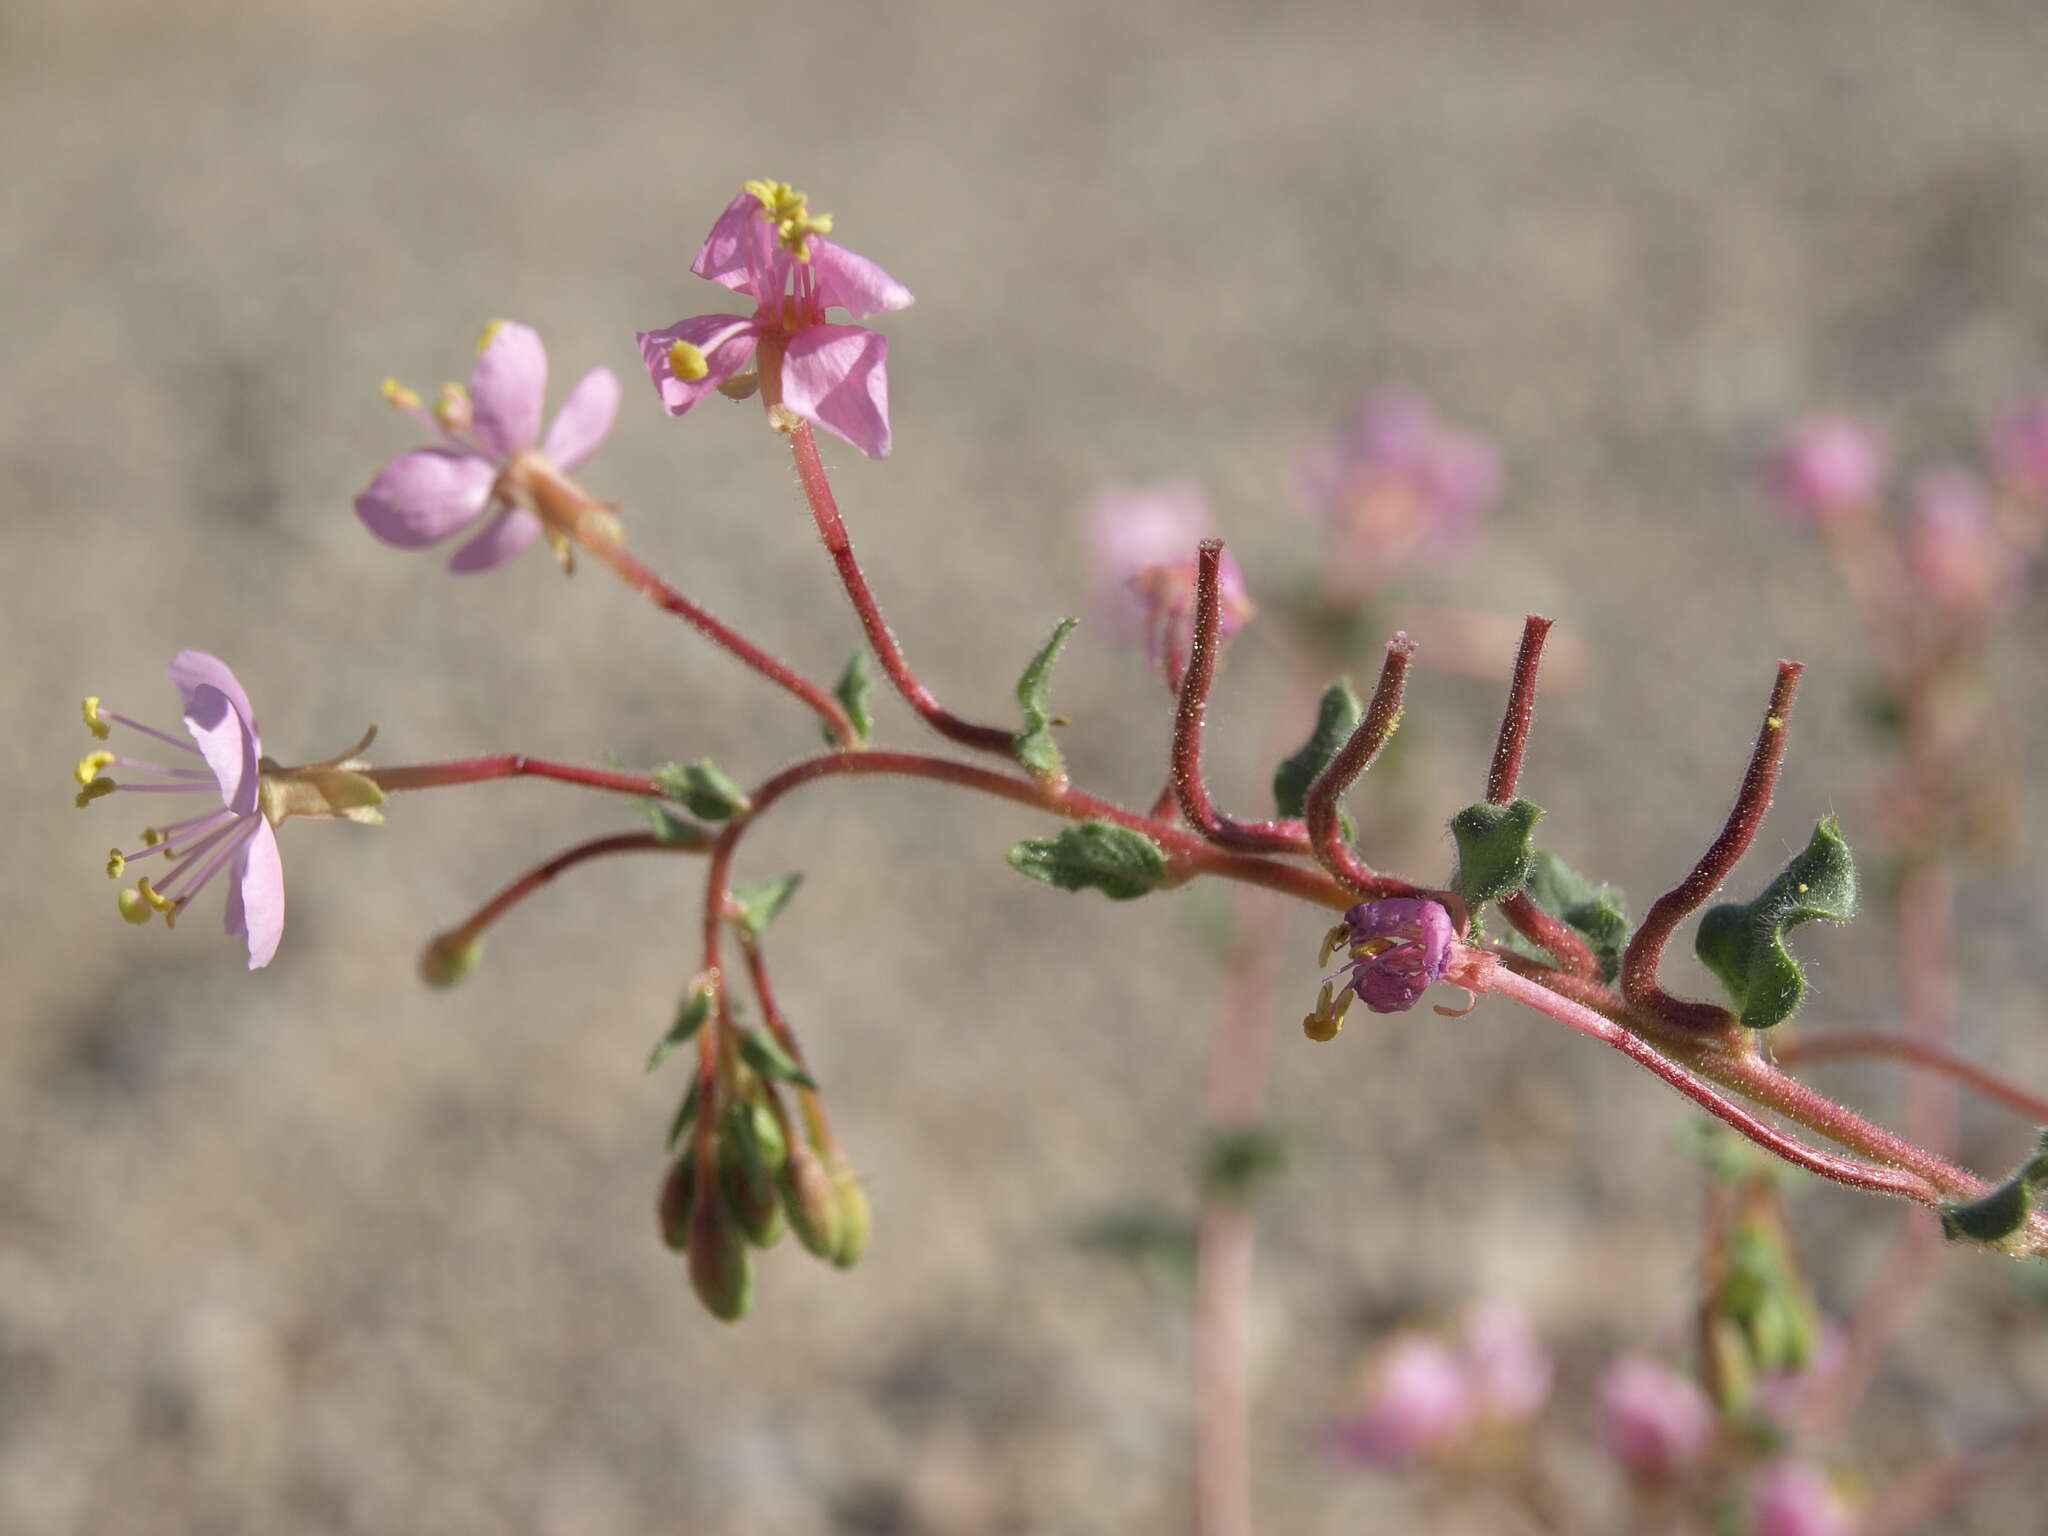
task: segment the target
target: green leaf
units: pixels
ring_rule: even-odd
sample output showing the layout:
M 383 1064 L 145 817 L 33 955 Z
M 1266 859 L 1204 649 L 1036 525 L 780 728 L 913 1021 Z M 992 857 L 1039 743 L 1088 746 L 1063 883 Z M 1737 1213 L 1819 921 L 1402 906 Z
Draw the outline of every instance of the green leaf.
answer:
M 1085 1223 L 1074 1235 L 1080 1248 L 1140 1266 L 1182 1291 L 1191 1289 L 1195 1270 L 1196 1238 L 1193 1224 L 1167 1211 L 1135 1206 L 1102 1212 Z
M 816 1090 L 819 1084 L 769 1035 L 758 1028 L 745 1028 L 738 1031 L 738 1047 L 742 1059 L 764 1078 Z
M 670 1125 L 665 1145 L 671 1153 L 687 1133 L 695 1119 L 698 1107 L 701 1079 L 698 1075 L 693 1074 Z
M 2007 1182 L 1975 1201 L 1945 1203 L 1939 1208 L 1944 1235 L 1951 1239 L 1967 1239 L 1997 1245 L 2021 1230 L 2041 1196 L 2048 1196 L 2048 1131 L 2042 1133 L 2036 1155 L 2020 1167 Z
M 1065 642 L 1079 621 L 1071 617 L 1060 621 L 1049 639 L 1020 675 L 1015 694 L 1024 712 L 1025 726 L 1012 738 L 1012 750 L 1018 761 L 1039 780 L 1059 779 L 1064 771 L 1062 756 L 1052 731 L 1052 717 L 1049 706 L 1050 672 Z
M 681 803 L 694 815 L 707 820 L 723 820 L 750 808 L 750 802 L 740 785 L 706 758 L 689 765 L 667 764 L 654 771 L 653 779 L 666 796 Z
M 731 899 L 742 910 L 730 920 L 756 938 L 762 935 L 797 891 L 805 876 L 800 872 L 793 872 L 783 876 L 757 883 L 733 887 L 729 893 Z
M 1725 985 L 1744 1026 L 1754 1029 L 1770 1028 L 1792 1015 L 1804 996 L 1804 973 L 1784 942 L 1788 931 L 1812 920 L 1844 924 L 1855 914 L 1856 880 L 1853 856 L 1833 816 L 1821 819 L 1808 843 L 1751 904 L 1720 904 L 1704 914 L 1695 938 L 1695 952 Z
M 1623 895 L 1614 887 L 1589 881 L 1548 849 L 1533 850 L 1526 891 L 1537 905 L 1578 931 L 1601 962 L 1603 980 L 1611 983 L 1617 974 L 1630 931 Z
M 1524 799 L 1517 799 L 1505 807 L 1482 802 L 1468 806 L 1451 818 L 1450 827 L 1458 852 L 1458 867 L 1450 886 L 1473 905 L 1511 895 L 1523 887 L 1530 875 L 1534 852 L 1530 837 L 1543 809 Z
M 876 688 L 867 651 L 862 649 L 853 654 L 833 689 L 834 696 L 844 708 L 860 742 L 865 743 L 871 738 L 873 717 L 868 701 Z M 829 744 L 837 744 L 829 730 L 825 735 Z
M 1287 1149 L 1282 1135 L 1264 1126 L 1246 1126 L 1213 1134 L 1203 1156 L 1205 1185 L 1211 1191 L 1243 1197 L 1257 1185 L 1282 1172 L 1287 1160 Z
M 696 850 L 708 850 L 716 839 L 709 829 L 677 814 L 661 801 L 645 800 L 641 803 L 657 840 L 663 845 Z
M 671 1027 L 657 1043 L 650 1055 L 646 1069 L 650 1074 L 674 1051 L 692 1039 L 708 1018 L 712 1004 L 712 992 L 708 986 L 698 985 L 692 988 L 682 1001 Z
M 1279 817 L 1296 819 L 1304 814 L 1306 795 L 1311 785 L 1354 732 L 1363 714 L 1363 705 L 1346 678 L 1328 687 L 1319 703 L 1314 727 L 1303 747 L 1278 765 L 1271 785 Z
M 1133 899 L 1158 889 L 1168 882 L 1165 856 L 1159 845 L 1139 832 L 1110 823 L 1090 821 L 1069 826 L 1053 838 L 1021 841 L 1010 850 L 1007 861 L 1019 872 L 1062 890 L 1098 889 L 1113 900 Z

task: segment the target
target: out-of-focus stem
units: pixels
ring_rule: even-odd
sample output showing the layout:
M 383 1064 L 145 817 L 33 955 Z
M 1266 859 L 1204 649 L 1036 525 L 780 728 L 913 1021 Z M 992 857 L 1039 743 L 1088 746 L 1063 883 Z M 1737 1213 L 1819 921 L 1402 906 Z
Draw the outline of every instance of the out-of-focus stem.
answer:
M 1840 1031 L 1808 1036 L 1779 1047 L 1774 1054 L 1780 1066 L 1844 1059 L 1875 1058 L 1895 1060 L 1922 1071 L 1946 1077 L 2011 1110 L 2038 1123 L 2048 1124 L 2048 1096 L 2025 1088 L 1949 1050 L 1901 1034 L 1872 1031 Z

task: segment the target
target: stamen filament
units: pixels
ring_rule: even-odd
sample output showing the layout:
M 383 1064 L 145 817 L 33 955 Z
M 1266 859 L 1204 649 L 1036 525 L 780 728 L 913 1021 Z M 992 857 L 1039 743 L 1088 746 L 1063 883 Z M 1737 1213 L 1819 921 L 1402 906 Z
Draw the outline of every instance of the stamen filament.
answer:
M 202 755 L 192 743 L 172 736 L 167 733 L 103 708 L 98 711 L 100 720 L 121 725 L 168 744 L 194 756 Z
M 190 851 L 158 889 L 158 895 L 169 896 L 171 886 L 183 884 L 190 875 L 189 888 L 181 890 L 174 900 L 180 907 L 197 895 L 227 861 L 252 838 L 261 822 L 258 816 L 239 818 L 233 826 L 223 829 Z M 194 875 L 198 855 L 223 839 L 227 840 Z

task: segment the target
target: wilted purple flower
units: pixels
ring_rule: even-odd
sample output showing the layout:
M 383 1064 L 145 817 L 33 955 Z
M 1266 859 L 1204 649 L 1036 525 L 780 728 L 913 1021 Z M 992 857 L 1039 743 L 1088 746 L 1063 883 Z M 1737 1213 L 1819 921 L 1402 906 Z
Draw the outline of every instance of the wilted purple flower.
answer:
M 1994 426 L 1990 438 L 1990 457 L 2003 483 L 2036 500 L 2048 502 L 2048 396 L 2011 407 Z
M 1524 1310 L 1511 1302 L 1493 1302 L 1475 1309 L 1465 1325 L 1464 1346 L 1466 1367 L 1480 1414 L 1497 1422 L 1514 1422 L 1530 1417 L 1547 1401 L 1553 1378 L 1553 1363 L 1537 1337 Z
M 1599 1437 L 1603 1447 L 1634 1482 L 1649 1483 L 1663 1482 L 1697 1465 L 1709 1451 L 1717 1429 L 1713 1404 L 1695 1383 L 1655 1360 L 1631 1355 L 1616 1362 L 1604 1376 L 1599 1389 L 1600 1412 Z
M 1346 576 L 1360 586 L 1376 585 L 1388 570 L 1414 557 L 1453 553 L 1467 541 L 1500 494 L 1502 472 L 1497 451 L 1485 438 L 1443 424 L 1429 401 L 1417 392 L 1395 389 L 1373 394 L 1337 429 L 1309 445 L 1297 470 L 1298 493 L 1330 530 L 1334 556 Z
M 1455 1352 L 1440 1342 L 1418 1335 L 1399 1336 L 1387 1346 L 1375 1370 L 1370 1395 L 1361 1411 L 1337 1426 L 1337 1443 L 1345 1453 L 1371 1465 L 1391 1470 L 1408 1467 L 1459 1439 L 1471 1425 L 1474 1411 L 1473 1395 L 1464 1365 Z
M 1449 914 L 1441 904 L 1425 898 L 1389 898 L 1355 904 L 1324 939 L 1323 960 L 1342 948 L 1351 958 L 1338 974 L 1348 971 L 1350 976 L 1332 998 L 1327 982 L 1317 1012 L 1340 1019 L 1352 994 L 1378 1014 L 1410 1009 L 1426 989 L 1444 974 L 1455 933 Z
M 1851 1536 L 1858 1523 L 1854 1511 L 1819 1467 L 1799 1460 L 1781 1460 L 1764 1469 L 1758 1478 L 1750 1500 L 1750 1536 Z
M 246 942 L 251 970 L 268 965 L 281 939 L 286 898 L 274 823 L 292 814 L 330 815 L 375 822 L 383 792 L 352 763 L 338 759 L 297 769 L 284 769 L 264 757 L 252 706 L 227 664 L 205 651 L 183 650 L 169 663 L 169 676 L 179 691 L 188 742 L 103 707 L 96 696 L 83 701 L 84 722 L 95 737 L 106 741 L 117 726 L 185 755 L 168 766 L 97 749 L 76 764 L 79 807 L 112 793 L 219 795 L 221 807 L 144 830 L 142 847 L 132 852 L 110 851 L 106 867 L 110 878 L 121 879 L 130 863 L 161 855 L 167 868 L 160 883 L 145 877 L 119 895 L 119 909 L 126 920 L 139 925 L 161 912 L 170 925 L 200 891 L 224 870 L 230 879 L 225 922 L 227 933 Z M 146 776 L 139 780 L 107 777 L 109 768 Z
M 870 458 L 884 456 L 890 448 L 885 337 L 863 327 L 826 323 L 827 310 L 837 306 L 855 319 L 910 306 L 913 295 L 877 265 L 821 237 L 832 228 L 831 216 L 810 214 L 806 196 L 782 182 L 750 181 L 720 215 L 692 263 L 692 272 L 756 301 L 752 317 L 717 314 L 686 319 L 662 330 L 636 334 L 644 362 L 670 416 L 679 416 L 715 389 L 740 398 L 757 386 L 771 412 L 781 406 L 846 440 Z M 735 376 L 758 353 L 757 378 L 738 388 Z
M 1083 515 L 1083 531 L 1091 547 L 1095 591 L 1092 604 L 1108 633 L 1121 642 L 1143 645 L 1147 661 L 1177 691 L 1191 643 L 1197 548 L 1211 528 L 1207 501 L 1198 487 L 1183 481 L 1107 488 L 1090 502 Z M 1219 562 L 1219 638 L 1229 639 L 1253 613 L 1239 565 L 1227 548 Z
M 1888 467 L 1888 455 L 1882 438 L 1875 431 L 1846 416 L 1815 414 L 1796 423 L 1766 462 L 1764 477 L 1767 489 L 1791 517 L 1800 522 L 1819 522 L 1866 511 L 1878 501 Z
M 1926 473 L 1917 481 L 1903 543 L 1907 575 L 1916 591 L 1943 609 L 1964 614 L 1996 607 L 2017 592 L 2021 572 L 2018 554 L 1995 528 L 1989 491 L 1968 470 L 1946 467 Z
M 357 515 L 378 539 L 404 549 L 427 548 L 473 527 L 495 511 L 449 561 L 458 574 L 489 570 L 517 555 L 546 527 L 561 541 L 576 518 L 600 509 L 561 477 L 592 456 L 611 431 L 620 397 L 619 380 L 601 366 L 586 373 L 567 396 L 543 439 L 541 428 L 548 373 L 546 352 L 536 331 L 514 322 L 496 322 L 486 329 L 468 387 L 445 385 L 432 412 L 423 409 L 419 395 L 388 379 L 384 390 L 389 401 L 440 437 L 438 444 L 410 451 L 389 462 L 354 502 Z

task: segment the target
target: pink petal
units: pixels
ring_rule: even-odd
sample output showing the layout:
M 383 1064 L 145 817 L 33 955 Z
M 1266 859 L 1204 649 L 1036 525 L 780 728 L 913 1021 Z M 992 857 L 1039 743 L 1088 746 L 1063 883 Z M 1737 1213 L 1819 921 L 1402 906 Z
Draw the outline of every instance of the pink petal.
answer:
M 266 820 L 258 817 L 253 831 L 232 863 L 224 924 L 230 936 L 247 940 L 249 970 L 266 967 L 275 954 L 282 936 L 285 912 L 285 894 L 281 857 L 274 830 Z
M 636 334 L 643 361 L 669 415 L 677 417 L 743 367 L 755 350 L 757 329 L 752 319 L 728 315 L 706 315 L 684 320 L 664 330 Z M 704 378 L 692 381 L 681 380 L 673 373 L 668 356 L 672 344 L 679 340 L 688 342 L 703 351 L 709 370 Z
M 501 460 L 534 444 L 540 435 L 547 380 L 547 357 L 539 335 L 528 326 L 502 321 L 472 371 L 469 388 L 474 411 L 473 431 L 476 439 Z
M 167 669 L 174 686 L 179 689 L 182 706 L 189 708 L 195 691 L 201 687 L 212 687 L 226 696 L 241 715 L 253 736 L 257 728 L 252 706 L 241 684 L 225 663 L 211 653 L 187 648 L 174 656 Z
M 488 523 L 481 533 L 461 546 L 449 562 L 450 571 L 459 574 L 472 574 L 487 571 L 513 558 L 525 549 L 541 531 L 541 524 L 536 516 L 522 508 L 508 507 Z
M 483 512 L 497 474 L 493 464 L 475 455 L 436 447 L 411 451 L 389 462 L 355 501 L 355 512 L 375 537 L 398 548 L 420 548 L 439 542 L 473 521 Z
M 769 295 L 763 278 L 773 272 L 773 230 L 768 221 L 760 216 L 761 203 L 751 192 L 742 192 L 720 214 L 692 263 L 692 273 L 762 301 Z M 783 286 L 776 282 L 773 292 L 779 297 Z
M 861 327 L 817 324 L 796 331 L 786 346 L 782 380 L 783 402 L 793 410 L 851 443 L 865 455 L 875 459 L 887 455 L 891 441 L 888 414 L 885 337 Z
M 254 814 L 258 802 L 260 752 L 255 731 L 229 694 L 204 682 L 191 690 L 184 709 L 184 722 L 217 781 L 225 807 L 238 815 Z
M 621 386 L 616 375 L 605 367 L 591 369 L 573 388 L 560 407 L 542 443 L 542 450 L 561 470 L 572 471 L 590 458 L 611 432 L 621 397 Z
M 912 293 L 873 262 L 817 236 L 808 241 L 820 299 L 827 305 L 843 308 L 855 319 L 886 311 L 905 308 L 915 301 Z

